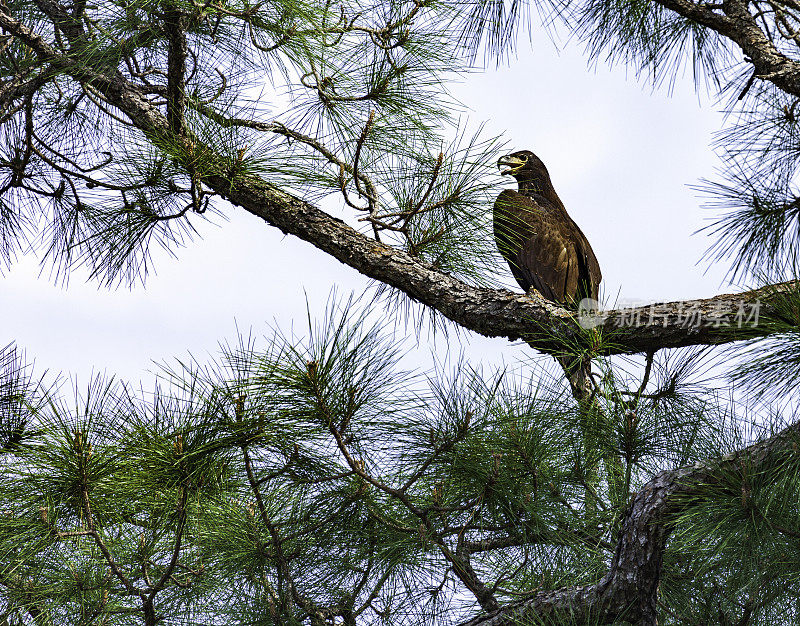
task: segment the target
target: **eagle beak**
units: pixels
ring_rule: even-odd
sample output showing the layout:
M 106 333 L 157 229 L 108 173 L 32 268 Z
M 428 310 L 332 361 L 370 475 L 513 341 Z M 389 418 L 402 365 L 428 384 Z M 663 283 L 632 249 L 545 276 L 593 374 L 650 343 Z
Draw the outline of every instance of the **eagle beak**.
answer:
M 497 163 L 499 170 L 500 168 L 501 175 L 513 174 L 520 168 L 525 165 L 526 161 L 518 157 L 508 155 L 500 158 Z

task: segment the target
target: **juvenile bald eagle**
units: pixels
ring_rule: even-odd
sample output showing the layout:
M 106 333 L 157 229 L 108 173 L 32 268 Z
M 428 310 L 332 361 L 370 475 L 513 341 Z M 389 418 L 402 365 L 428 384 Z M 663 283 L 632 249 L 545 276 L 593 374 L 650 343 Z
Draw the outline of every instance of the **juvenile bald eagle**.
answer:
M 519 191 L 503 190 L 494 203 L 494 235 L 499 250 L 509 265 L 516 280 L 526 293 L 532 288 L 538 289 L 542 296 L 563 306 L 576 307 L 583 298 L 598 299 L 598 289 L 602 277 L 598 262 L 587 239 L 569 215 L 554 189 L 547 170 L 541 160 L 530 151 L 524 150 L 507 155 L 499 159 L 498 164 L 502 174 L 510 174 L 518 181 Z

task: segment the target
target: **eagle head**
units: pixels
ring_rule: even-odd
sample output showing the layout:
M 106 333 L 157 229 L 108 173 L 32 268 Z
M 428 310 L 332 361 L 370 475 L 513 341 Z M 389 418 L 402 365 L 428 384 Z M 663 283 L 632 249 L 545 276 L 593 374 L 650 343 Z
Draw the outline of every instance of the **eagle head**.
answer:
M 549 178 L 547 171 L 542 161 L 532 152 L 528 150 L 522 150 L 501 157 L 498 161 L 498 167 L 502 175 L 511 175 L 518 179 L 525 178 L 539 177 L 543 174 Z

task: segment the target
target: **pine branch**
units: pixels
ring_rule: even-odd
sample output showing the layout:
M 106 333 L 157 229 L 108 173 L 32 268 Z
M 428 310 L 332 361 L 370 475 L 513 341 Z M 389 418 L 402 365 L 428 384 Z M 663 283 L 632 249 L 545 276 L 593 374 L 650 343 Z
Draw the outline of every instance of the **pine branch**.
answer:
M 201 181 L 215 192 L 286 233 L 297 236 L 365 275 L 391 286 L 438 311 L 457 324 L 485 336 L 522 340 L 547 353 L 562 354 L 566 344 L 588 346 L 600 336 L 611 337 L 611 342 L 605 341 L 596 353 L 606 355 L 645 352 L 666 348 L 722 344 L 777 332 L 773 327 L 753 324 L 752 313 L 764 315 L 769 312 L 769 299 L 794 288 L 793 282 L 738 294 L 725 294 L 702 300 L 679 301 L 636 308 L 603 312 L 591 333 L 581 327 L 574 313 L 543 300 L 505 290 L 474 287 L 401 250 L 384 245 L 362 234 L 308 202 L 281 190 L 256 176 L 238 176 L 234 187 L 226 174 L 225 159 L 190 136 L 180 137 L 171 132 L 167 119 L 147 98 L 143 89 L 118 75 L 109 76 L 59 54 L 40 37 L 0 7 L 0 27 L 24 41 L 42 60 L 50 63 L 79 82 L 89 84 L 123 112 L 152 141 L 164 143 L 165 139 L 185 147 L 187 155 L 202 152 L 216 168 L 208 167 Z
M 435 309 L 459 325 L 485 336 L 506 337 L 511 340 L 522 339 L 544 352 L 560 353 L 565 343 L 588 344 L 587 332 L 579 325 L 574 313 L 556 306 L 540 298 L 533 298 L 505 290 L 473 287 L 400 250 L 389 247 L 365 236 L 310 204 L 278 189 L 259 179 L 239 180 L 234 190 L 219 176 L 207 182 L 216 191 L 244 209 L 283 231 L 303 239 L 364 274 L 398 289 L 415 299 Z M 753 315 L 759 306 L 761 316 L 769 312 L 769 300 L 778 294 L 792 291 L 795 283 L 786 283 L 738 294 L 724 294 L 702 300 L 679 301 L 635 308 L 603 312 L 594 332 L 613 336 L 613 343 L 603 346 L 601 354 L 635 353 L 675 347 L 722 344 L 775 332 L 767 327 L 753 326 Z
M 771 82 L 781 90 L 794 95 L 800 95 L 800 61 L 791 58 L 781 51 L 758 24 L 755 17 L 748 11 L 748 3 L 740 0 L 727 0 L 719 4 L 697 3 L 686 0 L 653 0 L 658 4 L 717 32 L 737 44 L 747 59 L 752 64 L 757 78 Z
M 800 422 L 794 422 L 775 436 L 718 459 L 686 468 L 664 471 L 645 484 L 631 500 L 622 523 L 616 553 L 608 571 L 598 583 L 589 586 L 565 588 L 537 593 L 533 598 L 506 606 L 495 612 L 472 619 L 460 626 L 508 626 L 528 621 L 535 622 L 536 616 L 545 615 L 552 618 L 562 616 L 579 623 L 590 618 L 595 623 L 605 623 L 620 618 L 642 625 L 655 625 L 662 558 L 673 521 L 694 495 L 701 495 L 703 489 L 718 482 L 719 475 L 737 468 L 743 463 L 753 472 L 770 463 L 775 456 L 785 452 L 794 453 L 800 433 Z
M 186 33 L 187 18 L 177 6 L 170 6 L 167 12 L 165 23 L 165 29 L 168 35 L 169 45 L 168 58 L 167 113 L 170 129 L 177 134 L 182 134 L 184 126 L 184 113 L 186 98 L 184 91 L 185 87 L 186 59 L 188 52 Z

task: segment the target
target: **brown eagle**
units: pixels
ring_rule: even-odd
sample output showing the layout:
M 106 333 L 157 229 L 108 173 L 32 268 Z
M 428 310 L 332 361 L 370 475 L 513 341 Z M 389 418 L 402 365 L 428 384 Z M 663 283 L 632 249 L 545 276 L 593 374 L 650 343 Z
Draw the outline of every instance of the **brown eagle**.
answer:
M 532 152 L 525 150 L 506 155 L 499 159 L 498 164 L 502 174 L 511 174 L 518 182 L 519 191 L 503 190 L 494 203 L 494 233 L 497 246 L 520 286 L 526 293 L 533 287 L 543 296 L 563 306 L 576 307 L 583 298 L 598 299 L 598 288 L 602 278 L 599 264 L 587 239 L 569 215 L 555 191 L 544 163 Z

